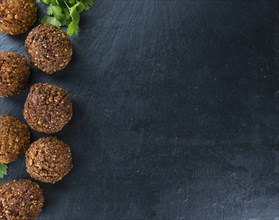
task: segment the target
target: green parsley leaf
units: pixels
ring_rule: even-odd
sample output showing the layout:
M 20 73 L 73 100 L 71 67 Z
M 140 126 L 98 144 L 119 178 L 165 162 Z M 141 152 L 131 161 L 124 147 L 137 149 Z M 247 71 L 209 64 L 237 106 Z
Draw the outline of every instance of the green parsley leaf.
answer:
M 6 176 L 8 172 L 8 168 L 6 164 L 0 163 L 0 178 L 4 178 L 4 176 Z
M 48 5 L 46 13 L 47 15 L 43 18 L 41 22 L 44 23 L 48 23 L 53 24 L 60 27 L 63 26 L 67 27 L 67 33 L 71 36 L 74 34 L 78 34 L 79 28 L 80 18 L 80 14 L 85 11 L 90 9 L 93 6 L 94 0 L 43 0 L 42 1 L 43 2 Z M 42 2 L 41 1 L 41 0 L 37 0 L 38 2 Z
M 55 25 L 59 27 L 61 26 L 61 23 L 54 17 L 49 16 L 45 16 L 41 21 L 41 23 L 45 24 L 48 23 L 46 24 L 51 24 Z
M 68 25 L 67 32 L 67 34 L 71 36 L 74 34 L 78 34 L 78 30 L 79 28 L 78 23 L 77 23 L 73 21 Z

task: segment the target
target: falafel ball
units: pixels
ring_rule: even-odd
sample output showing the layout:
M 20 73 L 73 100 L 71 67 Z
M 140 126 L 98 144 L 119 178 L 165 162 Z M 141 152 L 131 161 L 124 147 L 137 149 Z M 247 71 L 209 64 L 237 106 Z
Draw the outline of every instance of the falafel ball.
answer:
M 72 45 L 71 41 L 66 33 L 59 28 L 53 25 L 49 24 L 41 24 L 32 30 L 27 37 L 25 44 L 28 54 L 32 63 L 39 69 L 48 74 L 52 74 L 63 69 L 67 66 L 71 59 L 73 51 L 72 50 Z
M 30 70 L 28 62 L 25 57 L 17 53 L 13 52 L 0 52 L 0 96 L 5 97 L 11 96 L 19 92 L 24 89 L 29 80 L 30 76 Z
M 0 186 L 0 219 L 9 220 L 14 220 L 18 219 L 23 220 L 23 219 L 34 220 L 40 213 L 43 207 L 44 199 L 42 191 L 38 184 L 35 183 L 30 180 L 26 179 L 17 179 L 19 180 L 14 180 L 1 185 Z
M 22 155 L 23 155 L 28 148 L 30 144 L 30 133 L 26 125 L 14 117 L 7 115 L 1 115 L 0 118 L 0 163 L 10 163 L 14 161 L 20 157 Z
M 59 87 L 52 84 L 44 83 L 37 83 L 32 86 L 29 93 L 25 103 L 24 110 L 24 117 L 29 125 L 35 130 L 45 133 L 54 133 L 59 131 L 69 122 L 72 117 L 73 113 L 73 108 L 71 99 L 68 93 L 63 89 Z
M 26 163 L 27 171 L 31 177 L 37 180 L 48 183 L 54 183 L 60 180 L 69 173 L 73 166 L 72 163 L 72 157 L 70 147 L 62 141 L 55 137 L 45 137 L 47 138 L 42 138 L 32 144 L 26 153 Z
M 1 0 L 0 3 L 0 31 L 7 34 L 12 35 L 16 35 L 21 34 L 27 31 L 33 26 L 36 21 L 37 17 L 37 9 L 36 0 Z

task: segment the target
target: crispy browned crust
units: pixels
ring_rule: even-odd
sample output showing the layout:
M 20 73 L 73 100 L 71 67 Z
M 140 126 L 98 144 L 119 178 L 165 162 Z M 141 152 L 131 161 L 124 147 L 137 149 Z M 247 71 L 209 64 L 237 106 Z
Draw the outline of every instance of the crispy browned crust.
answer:
M 12 35 L 17 35 L 23 33 L 27 31 L 33 26 L 36 21 L 37 17 L 37 9 L 36 0 L 1 0 L 0 3 L 0 31 L 7 34 Z
M 46 138 L 42 138 L 32 144 L 26 153 L 26 163 L 27 171 L 31 177 L 37 180 L 48 183 L 54 183 L 60 180 L 69 173 L 73 166 L 72 163 L 72 157 L 70 147 L 56 137 L 48 137 Z
M 29 80 L 30 75 L 30 71 L 28 63 L 24 56 L 21 55 L 14 52 L 0 52 L 0 96 L 5 97 L 11 96 L 19 92 L 24 89 Z
M 11 116 L 7 115 L 1 115 L 0 118 L 0 163 L 10 163 L 14 161 L 20 157 L 22 155 L 23 155 L 28 148 L 30 144 L 30 133 L 26 125 L 17 119 Z
M 43 207 L 44 199 L 42 191 L 38 184 L 35 183 L 30 180 L 24 179 L 17 179 L 19 180 L 14 180 L 1 185 L 0 186 L 0 219 L 15 220 L 34 220 L 40 213 Z
M 53 74 L 53 73 L 63 69 L 67 66 L 71 59 L 72 55 L 72 44 L 67 34 L 59 28 L 53 25 L 47 24 L 42 24 L 33 29 L 29 34 L 25 42 L 25 46 L 29 55 L 31 62 L 39 69 L 49 74 Z
M 54 133 L 60 130 L 69 122 L 73 115 L 72 104 L 71 98 L 67 92 L 61 88 L 52 84 L 44 83 L 37 83 L 32 86 L 25 103 L 24 110 L 24 117 L 29 125 L 35 130 L 46 133 Z

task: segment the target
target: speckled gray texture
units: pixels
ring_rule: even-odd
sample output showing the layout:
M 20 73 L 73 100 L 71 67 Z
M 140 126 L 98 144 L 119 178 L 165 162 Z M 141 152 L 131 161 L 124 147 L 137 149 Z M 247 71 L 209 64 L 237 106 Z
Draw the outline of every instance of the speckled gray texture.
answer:
M 250 220 L 274 220 L 279 218 L 279 92 L 279 40 L 279 28 L 278 1 L 236 1 L 232 0 L 204 1 L 123 0 L 119 1 L 97 0 L 94 9 L 83 16 L 80 35 L 73 38 L 74 48 L 74 59 L 66 70 L 50 77 L 33 69 L 32 82 L 51 82 L 69 91 L 74 101 L 74 118 L 57 136 L 73 148 L 74 169 L 63 181 L 53 186 L 41 184 L 45 191 L 46 205 L 39 219 L 44 220 Z M 0 99 L 0 113 L 9 113 L 22 119 L 23 106 L 28 88 L 22 94 L 6 99 Z M 23 46 L 24 37 L 6 37 L 1 35 L 0 50 L 7 49 L 25 53 Z M 24 168 L 24 161 L 20 160 L 10 166 L 10 174 L 4 181 L 15 178 L 28 176 Z M 33 140 L 43 135 L 33 132 Z

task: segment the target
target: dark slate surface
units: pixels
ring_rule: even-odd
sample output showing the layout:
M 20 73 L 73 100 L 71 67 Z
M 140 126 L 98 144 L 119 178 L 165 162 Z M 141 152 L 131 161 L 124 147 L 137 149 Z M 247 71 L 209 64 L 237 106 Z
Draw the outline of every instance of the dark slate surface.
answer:
M 32 82 L 52 82 L 68 90 L 73 98 L 75 115 L 69 125 L 56 135 L 72 147 L 75 167 L 69 176 L 55 185 L 41 184 L 45 191 L 46 205 L 39 219 L 46 220 L 151 220 L 279 220 L 279 55 L 279 10 L 278 1 L 240 1 L 228 0 L 224 1 L 150 0 L 119 1 L 97 0 L 94 9 L 83 16 L 80 36 L 73 38 L 75 53 L 73 62 L 66 70 L 56 75 L 48 76 L 33 68 Z M 28 89 L 9 99 L 0 99 L 0 113 L 8 113 L 23 119 L 22 110 Z M 25 36 L 11 37 L 0 35 L 0 50 L 18 51 L 25 54 L 23 43 Z M 15 178 L 28 177 L 22 159 L 10 165 L 10 173 L 1 183 Z M 33 140 L 43 136 L 33 131 Z

